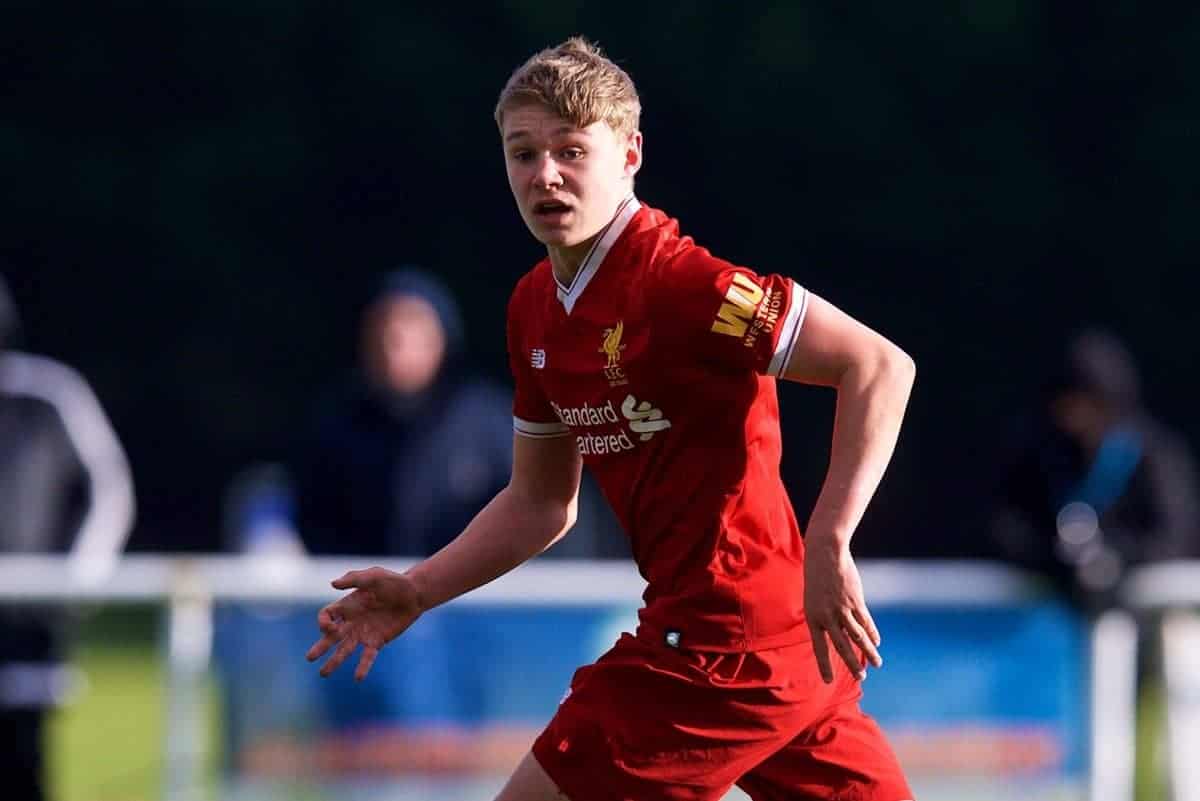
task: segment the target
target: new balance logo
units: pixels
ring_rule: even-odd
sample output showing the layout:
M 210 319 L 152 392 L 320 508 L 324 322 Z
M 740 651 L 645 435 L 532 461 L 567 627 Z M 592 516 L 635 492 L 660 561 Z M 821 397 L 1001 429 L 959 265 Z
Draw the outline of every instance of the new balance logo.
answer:
M 544 369 L 546 362 L 546 353 L 544 349 L 536 348 L 531 350 L 531 363 L 534 369 Z

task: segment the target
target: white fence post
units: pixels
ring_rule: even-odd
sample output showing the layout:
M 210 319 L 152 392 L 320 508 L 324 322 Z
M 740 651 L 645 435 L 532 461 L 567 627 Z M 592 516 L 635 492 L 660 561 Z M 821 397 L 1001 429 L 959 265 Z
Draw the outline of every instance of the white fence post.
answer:
M 1171 790 L 1175 801 L 1200 801 L 1200 618 L 1193 611 L 1181 611 L 1170 612 L 1163 621 L 1162 632 L 1163 657 L 1167 703 L 1166 721 Z
M 167 712 L 165 743 L 166 756 L 164 798 L 168 801 L 201 801 L 204 793 L 204 758 L 208 729 L 204 699 L 205 681 L 212 649 L 213 607 L 211 593 L 202 575 L 192 562 L 184 560 L 179 563 L 174 575 L 169 597 L 167 632 Z
M 1166 690 L 1166 727 L 1169 785 L 1176 801 L 1192 801 L 1200 797 L 1200 761 L 1197 750 L 1200 739 L 1200 673 L 1200 623 L 1194 610 L 1200 606 L 1200 560 L 1180 560 L 1143 566 L 1134 570 L 1122 589 L 1124 602 L 1134 609 L 1152 613 L 1161 620 L 1163 676 Z
M 1093 624 L 1091 640 L 1091 761 L 1090 801 L 1130 801 L 1134 798 L 1136 697 L 1137 627 L 1132 615 L 1123 610 L 1111 610 L 1102 614 Z

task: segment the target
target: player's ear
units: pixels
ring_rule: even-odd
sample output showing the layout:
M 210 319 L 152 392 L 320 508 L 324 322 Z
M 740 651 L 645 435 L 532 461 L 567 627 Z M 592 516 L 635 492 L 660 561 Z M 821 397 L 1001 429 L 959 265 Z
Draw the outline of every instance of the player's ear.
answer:
M 635 131 L 626 138 L 625 147 L 625 156 L 624 175 L 631 178 L 636 175 L 642 165 L 643 155 L 643 138 L 640 131 Z

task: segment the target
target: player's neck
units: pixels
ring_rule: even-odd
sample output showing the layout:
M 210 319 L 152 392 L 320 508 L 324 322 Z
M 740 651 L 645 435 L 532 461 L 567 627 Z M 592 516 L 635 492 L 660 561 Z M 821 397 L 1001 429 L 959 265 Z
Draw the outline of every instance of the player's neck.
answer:
M 552 246 L 547 247 L 549 258 L 551 262 L 554 275 L 558 282 L 564 286 L 570 286 L 591 248 L 594 241 L 600 234 L 596 235 L 576 245 L 568 247 Z
M 613 212 L 610 222 L 595 234 L 584 241 L 572 246 L 547 246 L 548 254 L 552 265 L 554 276 L 562 286 L 570 286 L 592 249 L 593 245 L 625 206 L 625 202 L 621 202 Z

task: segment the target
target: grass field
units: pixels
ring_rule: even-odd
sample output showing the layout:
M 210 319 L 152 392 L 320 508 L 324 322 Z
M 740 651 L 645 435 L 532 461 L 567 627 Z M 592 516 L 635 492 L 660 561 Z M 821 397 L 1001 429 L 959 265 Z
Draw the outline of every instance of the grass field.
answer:
M 63 801 L 139 801 L 160 798 L 163 778 L 164 685 L 162 671 L 154 648 L 147 646 L 120 648 L 88 645 L 77 653 L 77 664 L 87 681 L 77 700 L 54 715 L 48 731 L 48 750 L 53 798 Z
M 83 682 L 74 700 L 53 714 L 47 728 L 47 756 L 51 801 L 154 801 L 163 797 L 165 752 L 164 735 L 166 725 L 165 672 L 160 650 L 158 613 L 153 609 L 123 608 L 87 616 L 81 624 L 72 661 Z M 208 748 L 209 783 L 215 775 L 214 759 L 219 728 L 219 714 L 210 691 L 209 716 L 213 737 Z

